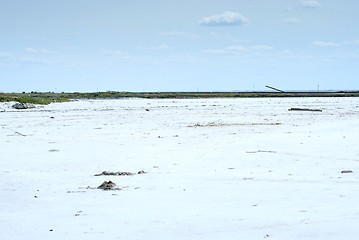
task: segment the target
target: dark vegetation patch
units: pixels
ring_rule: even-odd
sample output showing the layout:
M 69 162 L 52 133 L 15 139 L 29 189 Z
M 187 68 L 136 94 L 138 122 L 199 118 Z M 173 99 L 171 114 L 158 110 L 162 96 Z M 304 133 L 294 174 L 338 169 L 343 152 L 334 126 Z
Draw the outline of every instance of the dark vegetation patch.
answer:
M 278 122 L 272 123 L 220 123 L 213 122 L 204 124 L 196 123 L 197 124 L 186 126 L 192 128 L 210 127 L 221 127 L 238 126 L 273 126 L 280 125 L 282 124 Z
M 284 92 L 286 93 L 278 92 L 126 92 L 108 91 L 106 92 L 92 92 L 84 93 L 86 92 L 60 93 L 46 92 L 14 93 L 0 93 L 0 102 L 8 102 L 12 101 L 24 103 L 43 104 L 49 104 L 55 102 L 64 102 L 69 101 L 72 99 L 109 99 L 132 98 L 162 99 L 184 99 L 207 98 L 263 98 L 286 97 L 359 97 L 359 91 L 349 91 L 327 92 Z
M 97 187 L 98 189 L 109 190 L 117 190 L 116 185 L 114 182 L 110 181 L 104 181 L 101 185 Z
M 0 93 L 0 102 L 11 102 L 28 103 L 45 105 L 56 102 L 65 102 L 70 100 L 60 94 L 54 93 Z

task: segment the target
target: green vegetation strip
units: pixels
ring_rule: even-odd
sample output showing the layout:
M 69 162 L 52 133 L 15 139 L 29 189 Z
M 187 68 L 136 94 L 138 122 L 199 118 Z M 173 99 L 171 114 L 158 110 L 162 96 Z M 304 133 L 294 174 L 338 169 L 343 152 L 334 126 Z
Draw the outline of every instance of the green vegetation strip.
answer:
M 0 102 L 8 102 L 12 101 L 24 103 L 43 104 L 48 104 L 56 102 L 64 102 L 69 101 L 72 99 L 109 99 L 132 98 L 136 98 L 163 99 L 167 98 L 172 99 L 179 99 L 210 98 L 266 98 L 289 97 L 359 97 L 359 91 L 322 92 L 287 92 L 283 93 L 277 92 L 118 92 L 111 91 L 107 92 L 100 92 L 82 93 L 78 92 L 70 93 L 47 93 L 43 92 L 21 93 L 0 93 Z

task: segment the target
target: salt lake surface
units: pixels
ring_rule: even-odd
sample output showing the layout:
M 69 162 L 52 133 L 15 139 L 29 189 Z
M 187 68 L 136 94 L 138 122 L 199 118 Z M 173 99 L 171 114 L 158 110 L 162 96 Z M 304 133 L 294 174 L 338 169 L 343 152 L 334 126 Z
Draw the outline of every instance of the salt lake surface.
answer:
M 11 108 L 12 103 L 0 103 L 0 238 L 8 240 L 23 239 L 225 239 L 357 239 L 359 235 L 359 147 L 359 98 L 264 98 L 260 99 L 166 99 L 83 100 L 49 105 L 27 110 L 16 110 Z M 117 190 L 105 191 L 97 188 L 104 180 L 116 183 Z M 128 176 L 94 176 L 104 171 L 136 173 Z M 294 107 L 319 109 L 323 112 L 287 111 Z M 142 170 L 146 174 L 136 174 Z

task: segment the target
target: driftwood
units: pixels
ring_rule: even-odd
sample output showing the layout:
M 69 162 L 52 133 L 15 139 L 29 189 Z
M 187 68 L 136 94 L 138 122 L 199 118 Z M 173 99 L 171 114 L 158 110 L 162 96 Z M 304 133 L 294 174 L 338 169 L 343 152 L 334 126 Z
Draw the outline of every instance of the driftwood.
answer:
M 103 171 L 103 172 L 99 174 L 95 174 L 95 176 L 129 176 L 134 175 L 134 173 L 126 172 L 113 172 Z
M 290 111 L 309 111 L 318 112 L 322 112 L 322 110 L 320 109 L 316 109 L 302 108 L 291 108 L 287 110 Z
M 129 176 L 136 175 L 136 173 L 126 172 L 116 172 L 104 171 L 101 173 L 93 175 L 96 176 Z M 139 170 L 137 174 L 145 174 L 146 172 L 142 170 L 140 172 Z
M 221 123 L 212 122 L 205 124 L 195 123 L 197 124 L 186 126 L 191 128 L 208 127 L 222 127 L 239 126 L 259 126 L 263 125 L 264 126 L 280 125 L 283 124 L 279 122 L 269 123 Z
M 278 153 L 276 151 L 264 150 L 259 150 L 255 151 L 246 151 L 246 153 Z
M 6 128 L 14 132 L 14 134 L 17 134 L 21 136 L 26 137 L 27 135 L 21 133 L 12 129 L 8 128 Z

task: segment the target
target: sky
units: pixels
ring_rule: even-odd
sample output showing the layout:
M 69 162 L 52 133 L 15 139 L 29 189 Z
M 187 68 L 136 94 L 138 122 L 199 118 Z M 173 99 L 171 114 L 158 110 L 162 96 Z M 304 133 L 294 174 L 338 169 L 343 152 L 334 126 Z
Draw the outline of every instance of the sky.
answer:
M 358 78 L 359 72 L 359 1 L 351 0 L 169 0 L 0 0 L 0 92 L 46 91 L 55 92 L 134 91 L 262 91 L 269 85 L 285 90 L 359 90 Z

